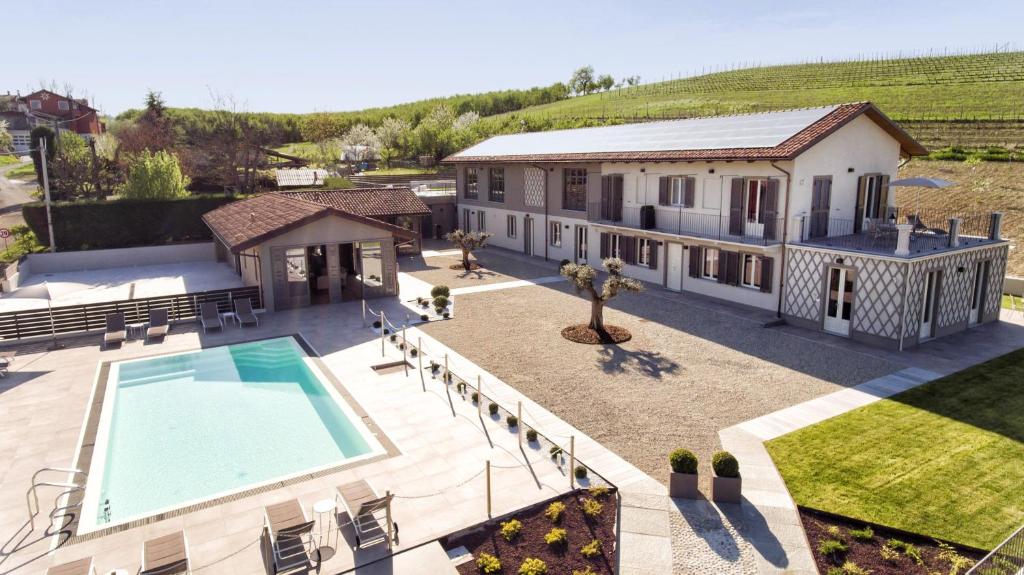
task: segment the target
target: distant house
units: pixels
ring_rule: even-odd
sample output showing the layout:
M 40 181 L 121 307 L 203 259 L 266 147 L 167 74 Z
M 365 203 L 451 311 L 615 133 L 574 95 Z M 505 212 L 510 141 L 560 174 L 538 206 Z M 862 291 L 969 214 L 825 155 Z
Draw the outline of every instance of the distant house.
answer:
M 13 138 L 15 151 L 28 151 L 30 146 L 29 135 L 32 129 L 40 125 L 48 126 L 56 130 L 73 132 L 87 138 L 101 134 L 106 130 L 98 111 L 89 105 L 87 100 L 71 98 L 46 90 L 40 90 L 25 96 L 9 93 L 0 96 L 0 118 L 8 122 L 8 128 Z

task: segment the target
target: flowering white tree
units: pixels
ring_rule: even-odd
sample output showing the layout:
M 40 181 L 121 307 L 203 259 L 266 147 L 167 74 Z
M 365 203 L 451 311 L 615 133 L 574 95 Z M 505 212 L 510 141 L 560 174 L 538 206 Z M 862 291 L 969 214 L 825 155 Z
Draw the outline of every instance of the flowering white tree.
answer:
M 13 140 L 8 130 L 8 122 L 5 120 L 0 120 L 0 152 L 5 152 L 11 150 L 13 146 Z

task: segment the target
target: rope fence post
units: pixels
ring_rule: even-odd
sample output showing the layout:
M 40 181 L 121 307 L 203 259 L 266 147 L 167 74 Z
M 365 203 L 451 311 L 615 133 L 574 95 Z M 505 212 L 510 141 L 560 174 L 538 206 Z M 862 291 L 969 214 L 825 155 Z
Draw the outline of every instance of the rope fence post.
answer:
M 363 327 L 367 326 L 366 320 L 367 310 L 365 299 L 363 299 L 362 301 L 361 299 L 362 313 L 362 317 Z
M 391 502 L 392 496 L 390 490 L 386 490 L 386 502 L 387 500 L 386 509 L 387 537 L 388 550 L 392 549 L 393 534 L 392 531 L 392 523 Z
M 573 434 L 570 438 L 570 463 L 568 471 L 568 474 L 570 478 L 570 488 L 575 490 L 575 437 Z
M 386 320 L 385 313 L 381 309 L 380 316 L 381 320 L 380 335 L 382 357 L 386 356 L 385 355 L 385 342 Z
M 487 460 L 486 465 L 486 491 L 487 509 L 487 513 L 488 517 L 491 517 L 492 513 L 491 481 L 491 464 L 490 460 Z
M 443 382 L 446 386 L 450 380 L 448 363 L 448 355 L 449 354 L 445 353 L 444 360 L 444 372 L 443 376 L 444 380 Z
M 421 378 L 421 385 L 424 392 L 426 391 L 425 386 L 425 377 L 423 367 L 423 358 L 422 337 L 418 337 L 417 353 L 419 373 Z
M 523 426 L 522 413 L 522 401 L 518 401 L 517 414 L 517 437 L 520 447 L 522 446 L 522 442 L 523 434 L 522 430 Z
M 407 331 L 406 326 L 403 326 L 402 333 L 402 342 L 403 360 L 403 364 L 405 372 L 405 376 L 408 377 L 408 369 L 409 365 L 407 360 L 408 346 L 409 348 L 408 342 L 406 338 Z
M 478 402 L 477 400 L 478 408 L 478 414 L 482 417 L 483 392 L 482 389 L 482 377 L 478 374 L 477 382 L 477 386 Z

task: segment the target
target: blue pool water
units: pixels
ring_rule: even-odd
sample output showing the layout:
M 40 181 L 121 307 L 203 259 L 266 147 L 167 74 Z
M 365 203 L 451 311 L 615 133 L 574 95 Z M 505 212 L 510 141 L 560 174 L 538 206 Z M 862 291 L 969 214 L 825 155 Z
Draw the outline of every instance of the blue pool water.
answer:
M 111 409 L 105 450 L 97 443 L 96 450 L 105 454 L 100 492 L 90 495 L 95 478 L 91 477 L 85 503 L 94 505 L 97 527 L 200 501 L 262 483 L 337 464 L 374 451 L 364 426 L 327 391 L 326 384 L 307 365 L 307 356 L 294 338 L 288 337 L 207 349 L 196 352 L 114 364 L 110 376 L 117 385 L 108 387 L 104 410 Z M 98 440 L 105 439 L 101 429 Z

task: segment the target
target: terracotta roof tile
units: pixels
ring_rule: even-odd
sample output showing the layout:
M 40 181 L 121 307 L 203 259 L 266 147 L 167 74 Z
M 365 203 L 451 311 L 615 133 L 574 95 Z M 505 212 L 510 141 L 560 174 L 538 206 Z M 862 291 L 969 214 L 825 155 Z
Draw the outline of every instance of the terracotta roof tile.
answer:
M 333 207 L 352 213 L 368 217 L 379 217 L 403 215 L 425 215 L 432 212 L 409 187 L 392 187 L 390 188 L 362 188 L 335 190 L 283 192 L 288 195 L 316 203 Z

